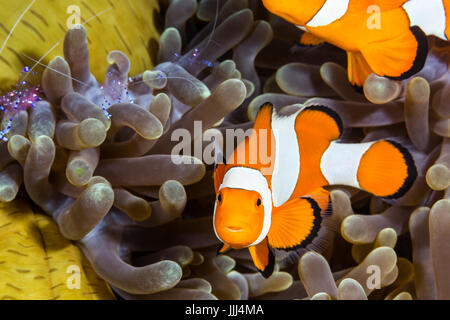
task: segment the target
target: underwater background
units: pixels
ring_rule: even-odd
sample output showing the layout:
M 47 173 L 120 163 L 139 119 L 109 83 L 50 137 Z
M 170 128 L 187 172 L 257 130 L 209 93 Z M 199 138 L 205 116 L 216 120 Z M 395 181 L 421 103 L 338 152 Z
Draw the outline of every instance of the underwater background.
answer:
M 396 81 L 371 74 L 360 91 L 348 82 L 346 52 L 329 44 L 305 47 L 298 42 L 304 32 L 266 10 L 261 0 L 54 0 L 14 1 L 0 0 L 0 103 L 0 299 L 369 299 L 450 299 L 450 107 L 450 45 L 441 39 L 428 37 L 429 51 L 424 68 L 408 80 Z M 220 243 L 213 230 L 214 193 L 213 166 L 187 155 L 181 165 L 172 162 L 171 150 L 178 144 L 170 138 L 176 129 L 186 129 L 193 139 L 187 143 L 207 149 L 203 135 L 234 129 L 250 129 L 260 106 L 269 100 L 280 114 L 291 114 L 306 106 L 323 105 L 335 110 L 344 122 L 343 142 L 356 143 L 392 138 L 408 146 L 416 161 L 418 177 L 410 191 L 398 201 L 389 201 L 350 187 L 331 186 L 332 216 L 319 230 L 320 250 L 299 249 L 287 252 L 277 249 L 275 272 L 267 279 L 258 273 L 247 250 L 235 250 L 217 256 Z M 369 266 L 378 266 L 379 285 L 372 285 L 374 273 L 367 272 Z M 202 121 L 200 133 L 193 123 Z

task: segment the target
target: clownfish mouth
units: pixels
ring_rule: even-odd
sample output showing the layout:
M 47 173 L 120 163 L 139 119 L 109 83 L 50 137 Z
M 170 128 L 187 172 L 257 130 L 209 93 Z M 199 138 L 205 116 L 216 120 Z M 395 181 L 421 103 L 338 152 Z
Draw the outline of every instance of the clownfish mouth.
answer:
M 225 227 L 228 228 L 226 229 L 232 232 L 238 232 L 243 230 L 243 228 L 234 226 L 229 226 Z

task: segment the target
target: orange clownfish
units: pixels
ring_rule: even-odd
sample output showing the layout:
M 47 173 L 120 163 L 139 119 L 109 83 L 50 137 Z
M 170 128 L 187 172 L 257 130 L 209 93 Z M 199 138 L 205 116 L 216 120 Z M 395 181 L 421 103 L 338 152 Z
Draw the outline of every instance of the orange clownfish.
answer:
M 271 12 L 294 24 L 305 32 L 299 42 L 306 45 L 317 45 L 323 42 L 328 42 L 346 51 L 348 58 L 348 75 L 351 83 L 361 87 L 371 73 L 397 80 L 404 80 L 419 72 L 424 66 L 428 50 L 428 45 L 426 35 L 434 35 L 447 41 L 450 36 L 450 0 L 263 0 L 264 6 Z
M 394 199 L 402 197 L 411 187 L 417 176 L 417 169 L 413 158 L 408 150 L 396 142 L 385 140 L 357 144 L 341 143 L 336 141 L 341 136 L 343 124 L 338 114 L 329 108 L 321 106 L 309 106 L 289 116 L 279 116 L 271 104 L 267 103 L 260 108 L 251 134 L 244 139 L 224 162 L 217 164 L 214 173 L 214 183 L 216 194 L 214 213 L 214 230 L 219 240 L 223 243 L 217 252 L 222 253 L 231 248 L 236 249 L 248 248 L 256 268 L 266 277 L 272 274 L 275 261 L 271 248 L 289 250 L 303 248 L 311 244 L 317 238 L 323 219 L 330 215 L 332 210 L 329 194 L 323 187 L 330 185 L 345 185 L 361 189 L 380 197 Z M 267 151 L 264 158 L 264 151 L 260 154 L 259 147 Z

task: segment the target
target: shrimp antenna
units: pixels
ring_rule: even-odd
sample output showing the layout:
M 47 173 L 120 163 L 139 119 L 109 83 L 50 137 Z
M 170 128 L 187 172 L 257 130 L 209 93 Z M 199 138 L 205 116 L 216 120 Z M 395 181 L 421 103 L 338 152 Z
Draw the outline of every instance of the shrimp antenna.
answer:
M 22 55 L 31 60 L 37 64 L 45 67 L 65 77 L 69 78 L 74 81 L 79 83 L 85 86 L 89 86 L 88 84 L 83 82 L 68 75 L 46 65 L 47 64 L 42 63 L 35 59 L 23 53 L 22 54 Z
M 0 49 L 0 54 L 1 54 L 9 39 L 12 35 L 16 27 L 23 17 L 31 7 L 34 3 L 37 0 L 32 0 L 19 17 L 13 26 L 10 32 L 9 32 Z
M 209 45 L 211 42 L 215 42 L 218 45 L 214 40 L 212 40 L 214 34 L 216 29 L 218 20 L 219 12 L 219 0 L 216 0 L 216 9 L 215 18 L 213 24 L 213 28 L 209 38 L 206 44 L 204 49 L 202 50 L 206 50 Z
M 33 71 L 36 66 L 51 52 L 60 44 L 62 40 L 60 40 L 54 44 L 47 52 L 43 54 L 39 60 L 34 64 L 30 70 L 30 72 Z M 86 24 L 93 19 L 112 9 L 112 7 L 109 7 L 105 9 L 94 15 L 80 25 L 84 25 Z M 28 72 L 22 80 L 24 80 L 28 77 L 29 73 Z

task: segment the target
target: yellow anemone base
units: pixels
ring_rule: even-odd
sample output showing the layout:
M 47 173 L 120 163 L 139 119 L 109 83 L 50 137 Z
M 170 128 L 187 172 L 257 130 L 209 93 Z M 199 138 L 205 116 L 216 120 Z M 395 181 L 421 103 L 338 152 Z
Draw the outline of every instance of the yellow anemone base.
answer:
M 18 81 L 20 72 L 25 66 L 32 66 L 36 63 L 30 59 L 41 60 L 45 65 L 56 56 L 63 56 L 63 40 L 68 27 L 79 21 L 87 29 L 91 71 L 99 81 L 103 81 L 108 64 L 106 58 L 108 53 L 113 50 L 120 50 L 128 56 L 131 62 L 130 75 L 135 75 L 151 68 L 155 64 L 151 57 L 156 55 L 159 38 L 154 22 L 154 18 L 159 9 L 157 0 L 98 0 L 94 1 L 72 0 L 34 0 L 20 1 L 0 0 L 0 57 L 0 91 L 10 90 Z M 41 66 L 35 70 L 42 71 L 43 67 Z
M 83 255 L 79 248 L 61 235 L 55 222 L 49 217 L 43 214 L 33 212 L 26 201 L 18 199 L 10 203 L 0 203 L 0 299 L 39 300 L 53 299 L 58 300 L 97 300 L 114 299 L 111 289 L 94 271 L 89 262 Z

